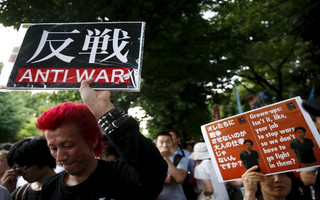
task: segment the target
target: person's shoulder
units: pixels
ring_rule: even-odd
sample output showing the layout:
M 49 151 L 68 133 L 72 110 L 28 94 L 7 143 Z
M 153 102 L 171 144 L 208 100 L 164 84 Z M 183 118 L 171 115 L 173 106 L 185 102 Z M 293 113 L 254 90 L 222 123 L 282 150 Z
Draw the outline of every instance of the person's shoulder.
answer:
M 177 155 L 181 156 L 180 162 L 178 163 L 177 167 L 180 168 L 187 169 L 188 163 L 188 162 L 187 158 L 178 154 L 176 154 L 177 157 Z
M 102 169 L 104 170 L 108 168 L 112 167 L 116 165 L 119 165 L 122 161 L 123 163 L 123 159 L 121 157 L 115 160 L 111 160 L 109 161 L 98 159 L 97 171 L 98 170 Z
M 6 193 L 10 194 L 8 190 L 3 186 L 0 184 L 0 192 L 5 194 Z
M 213 165 L 210 159 L 205 159 L 207 160 L 202 160 L 199 165 L 200 167 L 204 167 L 204 168 L 208 167 L 213 166 Z
M 246 151 L 242 151 L 241 150 L 240 155 L 246 155 L 248 153 Z
M 52 184 L 57 183 L 60 179 L 63 180 L 63 178 L 66 173 L 67 172 L 63 171 L 59 173 L 54 175 L 54 176 L 49 177 L 44 183 L 43 188 L 45 188 Z
M 185 157 L 189 158 L 189 157 L 191 154 L 188 150 L 184 149 L 182 149 L 183 153 L 184 151 Z
M 206 159 L 204 160 L 199 164 L 203 163 L 206 164 L 210 163 L 208 164 L 212 164 L 211 159 Z
M 311 142 L 313 141 L 309 138 L 304 138 L 304 141 Z
M 299 141 L 297 139 L 293 139 L 290 143 L 291 147 L 293 147 L 299 144 Z
M 6 189 L 4 186 L 3 187 L 0 181 L 0 189 L 3 190 L 1 189 Z
M 186 164 L 187 166 L 187 158 L 182 155 L 178 153 L 173 153 L 175 154 L 171 154 L 171 156 L 169 158 L 173 163 L 175 166 L 179 166 L 184 165 Z
M 10 200 L 11 198 L 10 193 L 5 187 L 0 184 L 0 198 L 2 199 L 3 197 L 3 200 Z

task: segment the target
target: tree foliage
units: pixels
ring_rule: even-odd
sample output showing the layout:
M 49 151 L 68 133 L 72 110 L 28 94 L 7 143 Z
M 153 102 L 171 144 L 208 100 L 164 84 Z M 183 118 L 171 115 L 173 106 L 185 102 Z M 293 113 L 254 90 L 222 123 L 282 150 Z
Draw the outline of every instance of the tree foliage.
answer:
M 16 96 L 15 93 L 11 92 L 1 92 L 0 95 L 0 143 L 11 142 L 15 141 L 17 135 L 19 131 L 23 126 L 25 122 L 27 115 L 25 114 L 27 109 L 24 107 L 24 103 L 23 99 Z
M 273 102 L 289 98 L 292 93 L 303 96 L 307 95 L 301 91 L 301 88 L 312 88 L 312 77 L 320 72 L 307 62 L 308 53 L 306 53 L 307 44 L 303 42 L 296 27 L 298 23 L 298 19 L 301 15 L 301 11 L 298 8 L 297 4 L 302 5 L 298 1 L 290 0 L 276 1 L 270 0 L 268 1 L 244 1 L 228 2 L 218 7 L 219 16 L 211 20 L 214 25 L 218 24 L 221 32 L 227 33 L 233 45 L 227 42 L 223 44 L 229 47 L 234 47 L 227 50 L 225 56 L 234 67 L 225 66 L 226 69 L 230 69 L 234 75 L 241 77 L 241 83 L 250 91 L 254 94 L 260 91 L 267 90 L 273 98 Z M 302 79 L 298 80 L 299 83 L 292 81 L 301 70 L 304 69 L 310 73 L 310 79 Z M 248 85 L 252 86 L 249 89 Z
M 39 130 L 36 128 L 35 124 L 38 118 L 34 117 L 32 118 L 31 118 L 26 122 L 24 127 L 18 132 L 17 136 L 17 140 L 21 140 L 28 137 L 37 136 L 43 136 L 43 133 Z
M 210 119 L 205 100 L 206 93 L 210 91 L 202 87 L 206 80 L 217 83 L 216 69 L 207 58 L 211 53 L 212 46 L 208 42 L 211 36 L 209 23 L 201 17 L 201 7 L 211 1 L 199 1 L 191 0 L 187 3 L 181 0 L 175 1 L 144 1 L 140 0 L 130 1 L 101 1 L 97 0 L 89 1 L 42 1 L 15 0 L 11 1 L 2 1 L 0 9 L 1 14 L 0 21 L 5 25 L 13 25 L 18 28 L 21 23 L 50 22 L 101 21 L 131 21 L 135 20 L 147 22 L 143 68 L 142 73 L 143 81 L 141 94 L 127 93 L 115 94 L 119 98 L 116 104 L 128 108 L 133 101 L 141 105 L 146 110 L 148 115 L 153 116 L 152 128 L 159 130 L 169 127 L 180 129 L 182 133 L 199 131 L 199 126 Z M 65 99 L 66 95 L 70 101 L 69 94 L 59 92 L 57 97 L 54 93 L 50 98 Z M 196 109 L 202 114 L 194 119 Z M 205 74 L 212 74 L 207 78 Z M 157 102 L 155 107 L 155 96 Z M 136 102 L 139 96 L 140 101 Z M 169 119 L 163 121 L 160 119 Z

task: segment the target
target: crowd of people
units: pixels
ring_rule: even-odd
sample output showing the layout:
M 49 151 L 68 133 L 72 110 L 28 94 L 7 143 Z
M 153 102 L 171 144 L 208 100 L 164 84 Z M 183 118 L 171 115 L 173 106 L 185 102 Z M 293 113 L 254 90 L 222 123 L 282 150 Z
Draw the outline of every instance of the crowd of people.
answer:
M 249 140 L 244 141 L 245 151 L 241 152 L 241 158 L 246 164 L 246 171 L 242 176 L 241 181 L 219 182 L 205 142 L 195 140 L 183 142 L 179 132 L 173 129 L 159 132 L 153 142 L 140 133 L 138 123 L 119 108 L 115 108 L 110 99 L 110 91 L 94 91 L 90 86 L 94 80 L 90 79 L 82 82 L 80 92 L 83 104 L 70 102 L 62 103 L 49 109 L 40 115 L 36 124 L 37 128 L 43 132 L 44 137 L 32 137 L 26 138 L 14 144 L 5 144 L 0 147 L 0 200 L 7 200 L 81 200 L 100 199 L 98 200 L 119 199 L 177 200 L 248 200 L 263 199 L 267 200 L 284 199 L 320 199 L 320 180 L 317 168 L 310 168 L 296 172 L 289 172 L 270 175 L 265 175 L 260 169 L 260 165 L 251 158 L 253 142 Z M 316 126 L 320 131 L 320 97 L 309 101 L 304 101 L 303 106 L 310 114 Z

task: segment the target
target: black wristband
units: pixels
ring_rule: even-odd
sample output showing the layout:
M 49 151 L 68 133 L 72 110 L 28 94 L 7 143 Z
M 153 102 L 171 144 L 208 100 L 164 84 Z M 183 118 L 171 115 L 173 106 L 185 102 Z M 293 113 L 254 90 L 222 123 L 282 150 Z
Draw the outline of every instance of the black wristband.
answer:
M 120 127 L 128 120 L 129 116 L 129 115 L 126 114 L 124 115 L 116 120 L 115 120 L 105 128 L 103 128 L 103 131 L 107 134 L 109 134 L 114 131 Z
M 124 113 L 122 109 L 120 108 L 115 108 L 109 111 L 99 118 L 98 123 L 101 128 L 104 129 L 109 126 L 112 122 L 118 119 L 123 116 Z

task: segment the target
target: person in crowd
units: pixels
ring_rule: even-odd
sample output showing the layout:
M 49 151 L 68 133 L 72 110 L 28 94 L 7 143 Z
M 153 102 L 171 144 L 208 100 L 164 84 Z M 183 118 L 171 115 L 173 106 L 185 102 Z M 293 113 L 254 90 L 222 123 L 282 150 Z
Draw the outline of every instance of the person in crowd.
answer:
M 169 132 L 171 136 L 173 141 L 172 152 L 175 154 L 179 154 L 185 156 L 187 159 L 190 155 L 190 152 L 182 148 L 181 147 L 180 145 L 181 141 L 181 137 L 178 131 L 176 130 L 171 129 L 167 132 Z
M 91 200 L 102 199 L 106 200 L 117 199 L 156 199 L 162 189 L 167 171 L 167 165 L 155 146 L 139 132 L 139 127 L 136 120 L 124 113 L 119 109 L 114 107 L 110 100 L 110 92 L 102 90 L 95 90 L 90 87 L 94 80 L 90 79 L 81 82 L 80 93 L 84 104 L 70 102 L 62 103 L 51 108 L 40 115 L 36 124 L 37 128 L 44 132 L 47 142 L 47 144 L 53 156 L 61 165 L 65 170 L 50 179 L 43 185 L 41 195 L 42 199 L 49 200 L 55 200 L 59 199 L 68 200 Z M 102 151 L 102 140 L 103 136 L 101 130 L 116 147 L 121 157 L 113 162 L 109 162 L 97 159 L 100 155 Z
M 320 97 L 317 97 L 308 101 L 303 101 L 302 105 L 305 110 L 309 113 L 314 123 L 314 124 L 320 134 Z
M 182 148 L 181 141 L 181 137 L 178 131 L 173 129 L 171 129 L 168 131 L 172 137 L 173 143 L 172 151 L 174 154 L 178 154 L 183 156 L 187 159 L 188 167 L 187 175 L 184 182 L 182 184 L 183 189 L 186 196 L 187 200 L 191 200 L 195 199 L 197 195 L 193 190 L 194 186 L 190 183 L 190 179 L 194 178 L 193 177 L 194 171 L 194 162 L 193 160 L 189 158 L 191 152 L 187 151 L 186 149 Z
M 246 170 L 247 170 L 253 166 L 258 165 L 259 167 L 259 156 L 258 152 L 252 149 L 253 145 L 253 141 L 249 139 L 245 139 L 243 143 L 244 147 L 244 152 L 243 150 L 240 154 L 240 159 L 241 159 Z M 256 170 L 259 171 L 260 171 L 260 167 Z
M 316 179 L 318 173 L 318 169 L 317 167 L 313 167 L 312 169 L 308 168 L 300 169 L 298 172 L 300 178 L 303 183 L 306 187 L 309 187 L 311 197 L 313 198 L 311 199 L 316 199 L 315 189 Z
M 194 140 L 190 140 L 186 142 L 186 146 L 185 149 L 191 153 L 193 152 L 194 146 L 196 143 L 196 141 Z
M 6 148 L 6 146 L 2 145 L 0 147 L 0 179 L 2 178 L 5 173 L 6 170 L 10 169 L 9 165 L 7 163 L 7 159 L 6 157 L 10 148 L 10 146 Z M 10 193 L 3 185 L 2 187 L 2 181 L 0 181 L 0 199 L 3 200 L 11 200 Z
M 3 144 L 0 146 L 0 150 L 4 150 L 9 151 L 9 150 L 12 146 L 12 144 L 10 143 L 6 143 L 4 144 Z
M 99 159 L 107 161 L 116 160 L 120 157 L 120 156 L 113 144 L 110 142 L 106 136 L 104 136 L 103 139 L 103 143 L 102 152 Z
M 172 137 L 170 133 L 164 131 L 157 134 L 156 139 L 156 146 L 159 150 L 163 158 L 168 164 L 168 171 L 164 186 L 157 200 L 186 200 L 186 198 L 181 184 L 184 180 L 187 174 L 187 159 L 181 156 L 179 163 L 174 163 L 175 157 L 178 154 L 173 153 L 173 142 Z
M 0 179 L 2 178 L 6 171 L 6 170 L 10 169 L 10 167 L 7 162 L 7 155 L 9 150 L 12 145 L 9 145 L 9 147 L 6 143 L 5 145 L 1 145 L 0 148 Z M 0 182 L 1 184 L 1 180 Z
M 10 192 L 6 189 L 8 188 L 6 188 L 0 184 L 0 199 L 3 200 L 11 200 Z
M 24 180 L 23 177 L 19 176 L 18 175 L 18 179 L 16 181 L 15 177 L 11 177 L 12 180 L 9 180 L 7 176 L 2 176 L 4 175 L 6 171 L 10 169 L 10 167 L 7 162 L 7 158 L 6 158 L 10 148 L 13 146 L 11 143 L 7 143 L 0 146 L 0 159 L 4 160 L 2 162 L 2 164 L 0 160 L 0 176 L 1 180 L 0 182 L 2 182 L 6 185 L 5 189 L 7 186 L 10 190 L 9 194 L 17 187 L 24 185 L 28 182 Z M 10 185 L 7 184 L 11 183 L 10 184 Z M 5 163 L 4 161 L 5 159 Z
M 198 199 L 205 199 L 207 198 L 202 198 L 203 196 L 208 198 L 209 199 L 213 199 L 209 196 L 213 195 L 215 200 L 229 200 L 228 192 L 224 183 L 220 183 L 218 182 L 218 178 L 215 172 L 214 167 L 211 161 L 209 153 L 205 143 L 203 142 L 199 142 L 195 144 L 193 153 L 191 153 L 190 158 L 196 161 L 199 161 L 197 165 L 195 166 L 194 179 L 195 177 L 197 183 L 196 185 L 197 189 L 201 191 L 201 192 Z
M 307 101 L 303 101 L 302 105 L 305 110 L 309 113 L 318 131 L 320 134 L 320 97 L 317 97 Z M 315 196 L 316 199 L 320 199 L 320 178 L 319 167 L 315 172 L 315 173 L 311 171 L 308 175 L 309 176 L 313 175 L 316 176 L 315 182 L 314 186 Z M 300 172 L 300 177 L 301 175 L 303 176 L 307 174 L 308 173 L 302 174 Z M 303 177 L 302 180 L 304 179 Z
M 244 200 L 253 200 L 257 199 L 274 200 L 306 200 L 311 199 L 311 195 L 304 193 L 303 188 L 303 184 L 300 179 L 295 176 L 293 172 L 282 173 L 270 175 L 265 175 L 260 172 L 255 171 L 259 167 L 256 165 L 247 170 L 242 176 L 242 179 L 244 187 Z
M 316 178 L 318 172 L 318 168 L 317 167 L 313 167 L 310 169 L 311 168 L 307 168 L 299 170 L 300 177 L 303 183 L 307 186 L 313 186 L 311 187 L 315 186 Z
M 29 137 L 18 142 L 11 147 L 9 152 L 7 156 L 7 160 L 8 164 L 11 168 L 10 170 L 7 170 L 4 176 L 7 176 L 8 183 L 6 185 L 10 185 L 9 190 L 13 190 L 12 194 L 11 192 L 12 199 L 19 200 L 36 200 L 40 199 L 40 195 L 42 186 L 45 181 L 50 177 L 56 174 L 54 170 L 56 166 L 55 160 L 50 153 L 46 141 L 44 137 Z M 16 180 L 18 175 L 23 177 L 28 183 L 23 186 L 16 188 L 15 187 Z
M 296 156 L 298 160 L 299 164 L 299 168 L 301 167 L 305 167 L 314 165 L 317 160 L 313 149 L 314 148 L 314 144 L 311 139 L 305 138 L 306 130 L 304 127 L 296 127 L 294 131 L 295 131 L 295 139 L 290 142 L 290 146 L 292 150 L 293 149 Z
M 244 194 L 243 196 L 244 192 L 243 183 L 241 180 L 238 180 L 234 181 L 230 181 L 226 183 L 226 185 L 229 197 L 230 200 L 243 200 Z

